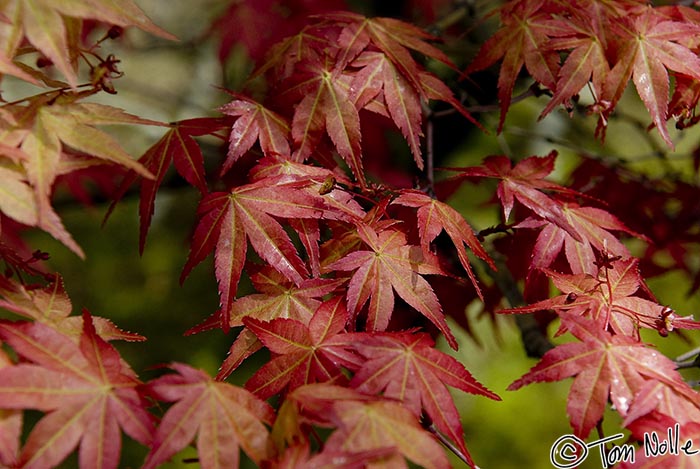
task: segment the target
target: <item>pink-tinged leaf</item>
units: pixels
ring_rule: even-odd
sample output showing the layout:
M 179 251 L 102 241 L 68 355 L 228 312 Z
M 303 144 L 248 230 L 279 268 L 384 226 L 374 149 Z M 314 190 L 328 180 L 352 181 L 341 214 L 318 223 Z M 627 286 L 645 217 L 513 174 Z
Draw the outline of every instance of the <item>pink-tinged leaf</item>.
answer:
M 347 381 L 341 370 L 342 361 L 336 358 L 346 356 L 343 346 L 331 341 L 326 342 L 326 338 L 332 338 L 343 331 L 347 320 L 347 312 L 341 297 L 337 296 L 318 308 L 308 326 L 296 320 L 278 317 L 270 322 L 264 322 L 248 317 L 244 319 L 244 323 L 274 355 L 272 359 L 257 371 L 246 383 L 246 388 L 262 399 L 266 399 L 288 387 L 291 390 L 308 383 L 331 381 L 342 384 Z
M 637 392 L 623 424 L 627 429 L 635 421 L 658 412 L 662 414 L 674 416 L 675 421 L 681 424 L 692 422 L 697 422 L 700 417 L 700 409 L 698 403 L 698 392 L 689 387 L 684 391 L 671 388 L 659 381 L 650 380 L 645 382 Z
M 423 117 L 419 89 L 414 88 L 409 82 L 399 71 L 386 55 L 379 52 L 364 52 L 352 65 L 363 67 L 352 79 L 349 86 L 351 100 L 355 102 L 358 109 L 365 108 L 373 110 L 372 105 L 375 99 L 383 98 L 384 104 L 382 113 L 386 112 L 401 132 L 408 144 L 415 161 L 419 169 L 423 169 L 423 162 L 421 149 L 422 125 Z
M 490 156 L 485 159 L 482 166 L 449 169 L 462 172 L 458 177 L 485 177 L 501 179 L 497 190 L 497 194 L 503 207 L 503 214 L 505 221 L 509 219 L 516 198 L 540 217 L 555 224 L 564 230 L 575 240 L 581 241 L 581 236 L 565 217 L 560 202 L 544 194 L 541 190 L 550 190 L 576 196 L 577 192 L 543 179 L 552 172 L 557 154 L 554 151 L 544 157 L 531 156 L 519 162 L 513 167 L 509 158 L 505 156 Z
M 437 428 L 451 439 L 468 458 L 469 454 L 463 440 L 463 430 L 459 415 L 445 384 L 455 387 L 466 392 L 485 396 L 497 400 L 501 399 L 475 380 L 469 372 L 455 359 L 435 349 L 433 341 L 425 334 L 395 333 L 373 334 L 359 333 L 353 335 L 352 345 L 366 360 L 355 374 L 349 385 L 363 392 L 378 394 L 400 401 L 419 418 L 424 410 Z
M 516 80 L 524 64 L 531 76 L 551 90 L 555 90 L 559 68 L 559 60 L 557 52 L 545 47 L 549 35 L 554 33 L 556 29 L 551 22 L 549 13 L 540 10 L 545 1 L 537 0 L 513 3 L 501 10 L 501 28 L 489 39 L 484 43 L 476 56 L 464 73 L 468 74 L 485 69 L 502 59 L 498 82 L 498 96 L 501 107 L 501 114 L 497 132 L 502 130 Z
M 610 67 L 606 55 L 608 48 L 606 32 L 610 18 L 602 10 L 606 6 L 599 4 L 592 3 L 584 5 L 577 5 L 566 19 L 553 20 L 560 30 L 551 32 L 556 36 L 547 43 L 548 49 L 559 50 L 565 50 L 572 49 L 559 71 L 556 88 L 551 100 L 540 114 L 540 119 L 549 113 L 557 106 L 562 103 L 569 107 L 571 98 L 578 94 L 587 83 L 592 82 L 594 98 L 600 98 L 603 94 L 605 81 L 610 71 Z
M 4 465 L 10 467 L 14 467 L 17 459 L 20 445 L 20 437 L 22 429 L 23 412 L 16 410 L 10 410 L 0 409 L 0 465 Z M 4 351 L 0 349 L 0 369 L 12 366 L 12 362 Z
M 398 403 L 388 401 L 362 402 L 348 400 L 333 403 L 334 421 L 338 428 L 326 441 L 326 448 L 345 451 L 361 451 L 394 447 L 397 454 L 382 461 L 390 467 L 405 467 L 404 457 L 419 466 L 429 469 L 438 469 L 450 467 L 444 451 L 431 434 L 421 427 L 416 417 Z
M 245 261 L 248 241 L 259 255 L 273 267 L 296 285 L 300 285 L 308 275 L 308 271 L 291 240 L 280 223 L 273 217 L 290 218 L 320 218 L 324 213 L 324 202 L 320 195 L 315 195 L 303 190 L 295 182 L 284 182 L 279 178 L 269 178 L 237 187 L 228 194 L 216 193 L 203 199 L 199 209 L 201 218 L 196 230 L 192 249 L 183 276 L 215 247 L 215 271 L 219 287 L 222 328 L 228 332 L 232 305 Z
M 348 12 L 335 12 L 323 17 L 347 25 L 341 36 L 341 49 L 348 51 L 341 58 L 340 66 L 343 66 L 363 49 L 369 49 L 365 46 L 368 42 L 373 46 L 379 49 L 399 71 L 401 76 L 417 91 L 421 92 L 420 75 L 421 69 L 412 57 L 410 51 L 411 50 L 440 61 L 454 69 L 454 65 L 445 53 L 428 42 L 438 39 L 414 25 L 392 18 L 367 18 L 359 14 Z M 352 45 L 345 38 L 352 38 Z
M 143 468 L 154 468 L 163 463 L 190 443 L 198 432 L 197 447 L 200 463 L 203 468 L 238 467 L 240 447 L 256 464 L 272 456 L 272 443 L 265 423 L 270 424 L 275 416 L 270 406 L 245 390 L 225 383 L 213 380 L 203 372 L 181 364 L 172 364 L 171 368 L 178 373 L 166 375 L 149 383 L 148 388 L 153 398 L 174 403 L 167 411 L 156 431 L 150 451 Z
M 495 270 L 495 265 L 475 236 L 472 230 L 460 213 L 445 203 L 436 200 L 423 193 L 416 191 L 405 191 L 391 203 L 418 208 L 417 214 L 419 235 L 424 253 L 431 253 L 430 244 L 443 230 L 450 236 L 457 251 L 460 262 L 469 276 L 479 296 L 483 298 L 475 276 L 471 267 L 465 247 L 465 244 L 473 251 L 475 255 L 485 261 Z
M 648 240 L 645 236 L 636 233 L 628 228 L 616 217 L 607 211 L 592 207 L 582 207 L 574 203 L 566 203 L 562 205 L 564 215 L 571 226 L 575 228 L 581 238 L 581 242 L 575 240 L 565 231 L 558 226 L 553 224 L 537 223 L 529 219 L 515 227 L 520 228 L 531 228 L 543 226 L 534 248 L 531 269 L 545 269 L 551 265 L 563 248 L 573 274 L 585 273 L 593 275 L 597 270 L 594 249 L 601 253 L 605 252 L 614 256 L 629 257 L 629 250 L 609 230 L 621 231 L 641 239 Z
M 594 275 L 584 274 L 567 275 L 548 270 L 544 271 L 562 293 L 558 296 L 522 307 L 498 311 L 504 313 L 524 313 L 551 309 L 560 314 L 567 312 L 592 319 L 604 329 L 610 328 L 615 333 L 639 339 L 639 327 L 656 330 L 663 335 L 667 334 L 676 327 L 688 326 L 695 328 L 693 321 L 679 321 L 677 315 L 671 309 L 643 297 L 647 295 L 646 288 L 638 269 L 638 260 L 632 258 L 612 261 L 609 267 L 602 266 Z
M 295 159 L 302 162 L 313 153 L 320 142 L 325 130 L 338 152 L 348 165 L 354 176 L 362 186 L 366 185 L 362 162 L 360 124 L 358 111 L 346 88 L 338 81 L 338 72 L 329 69 L 321 62 L 310 64 L 307 72 L 311 77 L 308 81 L 308 90 L 295 110 L 292 125 L 292 135 L 295 145 Z
M 254 288 L 260 292 L 247 295 L 236 299 L 231 308 L 231 327 L 243 325 L 242 319 L 249 317 L 264 321 L 268 321 L 278 318 L 290 318 L 307 325 L 316 310 L 322 302 L 322 297 L 331 294 L 340 286 L 346 282 L 346 278 L 330 279 L 318 278 L 306 279 L 297 286 L 276 270 L 267 266 L 250 275 Z
M 228 353 L 219 370 L 215 379 L 219 381 L 225 380 L 243 361 L 254 353 L 262 348 L 262 344 L 254 333 L 247 328 L 243 328 L 230 348 Z
M 569 395 L 567 410 L 575 434 L 581 438 L 586 438 L 602 416 L 609 398 L 621 416 L 625 417 L 636 394 L 649 379 L 659 381 L 675 392 L 686 393 L 688 386 L 676 370 L 674 363 L 663 355 L 628 337 L 609 334 L 593 321 L 566 313 L 563 317 L 568 329 L 581 341 L 559 345 L 545 354 L 540 362 L 525 375 L 510 385 L 508 390 L 515 390 L 527 384 L 545 381 L 558 381 L 571 376 L 576 376 Z
M 237 160 L 247 152 L 258 139 L 261 149 L 266 156 L 290 156 L 291 152 L 289 141 L 290 133 L 290 127 L 287 121 L 281 116 L 258 103 L 239 95 L 233 95 L 238 98 L 220 108 L 221 112 L 228 115 L 237 117 L 230 134 L 228 155 L 222 167 L 221 174 L 226 173 Z
M 30 362 L 0 369 L 0 400 L 7 409 L 35 409 L 47 412 L 32 430 L 19 457 L 21 467 L 52 467 L 62 461 L 80 443 L 79 459 L 82 467 L 117 468 L 121 444 L 120 427 L 131 437 L 145 445 L 150 443 L 153 433 L 153 420 L 146 410 L 146 402 L 137 390 L 140 383 L 133 372 L 123 361 L 116 350 L 97 335 L 90 314 L 85 311 L 83 315 L 83 332 L 78 342 L 40 323 L 0 323 L 0 336 L 21 356 Z
M 367 328 L 371 331 L 381 331 L 386 330 L 394 308 L 394 291 L 407 303 L 433 322 L 445 336 L 451 346 L 456 349 L 457 343 L 446 322 L 438 299 L 429 284 L 420 274 L 423 259 L 417 258 L 414 250 L 408 245 L 404 234 L 396 230 L 388 229 L 377 233 L 367 225 L 361 224 L 358 229 L 359 236 L 370 249 L 355 251 L 327 266 L 325 270 L 355 271 L 348 286 L 348 310 L 354 315 L 358 314 L 368 299 L 370 300 L 367 319 Z M 432 274 L 440 271 L 432 269 Z
M 610 109 L 618 102 L 631 76 L 639 95 L 650 114 L 654 123 L 665 142 L 673 149 L 674 146 L 666 127 L 669 97 L 669 70 L 700 80 L 700 58 L 682 43 L 687 37 L 698 34 L 700 27 L 689 22 L 670 21 L 653 9 L 645 9 L 642 14 L 629 18 L 615 30 L 625 39 L 626 46 L 621 53 L 606 82 L 605 99 L 611 103 Z

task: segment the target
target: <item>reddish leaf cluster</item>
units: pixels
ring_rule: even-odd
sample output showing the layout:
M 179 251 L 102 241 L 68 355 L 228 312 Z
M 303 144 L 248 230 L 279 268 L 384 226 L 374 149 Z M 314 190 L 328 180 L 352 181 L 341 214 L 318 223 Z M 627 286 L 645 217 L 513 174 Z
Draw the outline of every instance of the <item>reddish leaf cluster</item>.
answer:
M 697 39 L 700 28 L 700 16 L 697 11 L 685 6 L 651 7 L 643 0 L 608 2 L 585 0 L 566 2 L 543 0 L 512 0 L 500 8 L 501 28 L 482 46 L 466 73 L 482 70 L 502 60 L 497 88 L 501 107 L 500 132 L 511 101 L 511 96 L 519 73 L 524 66 L 532 78 L 551 92 L 552 99 L 541 113 L 542 118 L 561 103 L 571 108 L 573 99 L 587 86 L 594 100 L 589 109 L 600 116 L 598 131 L 604 132 L 608 119 L 631 80 L 664 141 L 673 147 L 665 122 L 671 117 L 692 117 L 699 98 L 692 85 L 700 78 L 700 59 L 697 55 L 699 44 Z M 669 72 L 678 79 L 677 89 L 669 106 Z
M 697 185 L 672 181 L 667 192 L 646 180 L 625 180 L 621 170 L 589 159 L 574 170 L 570 187 L 551 181 L 557 153 L 514 160 L 504 155 L 490 155 L 477 165 L 448 169 L 447 187 L 475 181 L 494 180 L 503 223 L 477 234 L 434 184 L 433 100 L 461 115 L 460 126 L 480 126 L 435 69 L 458 69 L 433 35 L 402 20 L 329 10 L 327 2 L 288 2 L 286 13 L 278 2 L 234 1 L 212 29 L 219 32 L 222 59 L 238 41 L 258 63 L 243 91 L 232 92 L 219 117 L 198 117 L 162 125 L 85 99 L 102 91 L 112 93 L 118 59 L 100 57 L 81 31 L 85 19 L 119 28 L 133 26 L 168 39 L 131 1 L 76 0 L 68 7 L 27 0 L 0 5 L 0 71 L 50 90 L 0 106 L 0 256 L 7 269 L 0 277 L 0 307 L 20 320 L 0 320 L 0 341 L 13 353 L 0 349 L 0 464 L 12 467 L 55 467 L 76 449 L 81 467 L 118 467 L 123 432 L 149 449 L 143 467 L 157 467 L 194 442 L 201 467 L 238 467 L 241 450 L 260 467 L 406 467 L 409 462 L 427 468 L 449 468 L 445 447 L 474 467 L 449 387 L 499 401 L 456 358 L 436 348 L 438 334 L 454 349 L 459 345 L 447 316 L 468 327 L 465 306 L 477 300 L 488 314 L 510 301 L 503 313 L 536 315 L 542 327 L 558 317 L 560 334 L 571 333 L 574 341 L 550 347 L 537 365 L 508 388 L 574 377 L 567 408 L 574 433 L 585 439 L 611 403 L 633 435 L 677 424 L 693 434 L 700 412 L 698 396 L 675 369 L 675 363 L 641 341 L 639 329 L 648 328 L 664 336 L 700 325 L 657 301 L 641 275 L 676 268 L 700 278 L 686 254 L 699 246 Z M 40 227 L 82 256 L 51 203 L 57 179 L 106 165 L 122 167 L 124 178 L 113 195 L 116 203 L 140 182 L 141 252 L 170 166 L 201 195 L 181 282 L 212 253 L 220 307 L 189 333 L 219 329 L 233 340 L 216 378 L 182 363 L 168 364 L 169 372 L 143 384 L 110 341 L 144 339 L 86 311 L 75 317 L 60 276 L 43 272 L 41 250 L 26 256 L 17 245 L 18 224 Z M 484 44 L 466 74 L 501 63 L 498 85 L 502 127 L 521 68 L 552 94 L 542 116 L 561 104 L 571 107 L 584 86 L 593 91 L 593 110 L 604 127 L 631 80 L 664 140 L 672 145 L 665 121 L 673 113 L 692 125 L 698 98 L 700 15 L 686 6 L 654 8 L 638 0 L 591 1 L 512 0 L 499 9 L 502 27 Z M 419 174 L 415 188 L 397 187 L 368 171 L 366 128 L 377 115 L 401 136 Z M 142 124 L 166 127 L 165 134 L 135 162 L 99 125 Z M 271 357 L 240 387 L 225 382 L 241 363 L 263 348 Z M 626 234 L 648 244 L 644 259 L 637 259 L 619 238 Z M 201 137 L 226 142 L 218 160 L 202 154 Z M 37 70 L 15 59 L 26 51 L 45 56 Z M 38 423 L 23 431 L 23 410 L 40 411 Z M 632 197 L 647 199 L 626 213 L 612 213 Z M 520 285 L 531 305 L 514 305 Z M 658 252 L 671 254 L 672 267 L 655 260 Z M 52 77 L 46 59 L 67 80 L 66 84 Z M 79 84 L 81 64 L 88 66 L 89 82 Z M 269 34 L 261 38 L 251 32 L 262 23 Z M 241 30 L 227 26 L 246 18 L 251 20 Z M 675 91 L 669 100 L 669 72 L 675 77 Z M 445 2 L 414 2 L 427 10 Z M 666 201 L 675 200 L 683 213 L 672 212 Z M 549 280 L 562 292 L 550 297 Z M 469 13 L 461 5 L 450 16 Z M 120 36 L 111 28 L 104 38 Z

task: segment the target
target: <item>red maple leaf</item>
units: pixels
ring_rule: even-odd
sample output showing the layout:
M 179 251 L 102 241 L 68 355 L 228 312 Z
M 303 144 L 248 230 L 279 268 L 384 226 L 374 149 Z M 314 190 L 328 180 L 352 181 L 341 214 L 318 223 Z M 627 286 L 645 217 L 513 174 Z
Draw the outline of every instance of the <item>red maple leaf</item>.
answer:
M 52 282 L 42 288 L 29 288 L 10 279 L 5 282 L 0 282 L 0 307 L 26 318 L 41 322 L 77 340 L 83 334 L 83 316 L 71 316 L 73 308 L 71 301 L 64 289 L 63 279 L 56 275 Z M 106 341 L 114 340 L 143 341 L 147 339 L 138 334 L 123 331 L 106 318 L 92 316 L 92 322 L 99 336 Z
M 423 409 L 438 429 L 449 437 L 469 459 L 470 458 L 463 439 L 463 431 L 458 411 L 447 388 L 446 384 L 466 392 L 485 396 L 497 400 L 501 398 L 476 381 L 468 371 L 456 359 L 435 349 L 435 342 L 425 333 L 379 333 L 375 334 L 357 333 L 348 341 L 356 351 L 366 360 L 356 372 L 349 385 L 361 391 L 372 394 L 381 394 L 386 397 L 398 400 L 417 417 L 421 417 Z
M 400 72 L 403 77 L 417 90 L 421 90 L 419 73 L 421 69 L 411 55 L 410 50 L 416 51 L 423 55 L 440 61 L 449 66 L 454 67 L 453 63 L 446 54 L 428 42 L 438 39 L 414 25 L 392 18 L 368 18 L 355 13 L 345 11 L 323 15 L 323 17 L 345 25 L 339 37 L 338 42 L 340 53 L 338 60 L 339 65 L 344 67 L 370 45 L 379 49 Z
M 245 318 L 252 318 L 262 321 L 269 321 L 279 318 L 288 318 L 307 325 L 317 309 L 321 305 L 323 296 L 331 293 L 342 284 L 346 282 L 345 278 L 334 279 L 318 278 L 304 279 L 300 284 L 296 285 L 276 270 L 267 266 L 250 275 L 253 285 L 259 293 L 250 294 L 236 299 L 231 306 L 231 327 L 242 325 Z
M 597 270 L 594 248 L 600 253 L 605 252 L 614 256 L 630 257 L 629 251 L 609 230 L 621 231 L 645 240 L 647 238 L 627 228 L 617 217 L 607 211 L 593 207 L 582 207 L 575 203 L 564 203 L 561 207 L 565 218 L 580 236 L 581 241 L 577 241 L 567 232 L 556 225 L 536 220 L 527 220 L 515 226 L 518 228 L 529 228 L 543 226 L 533 249 L 533 255 L 530 269 L 542 269 L 550 267 L 563 248 L 572 273 L 576 274 L 583 273 L 594 274 Z
M 602 416 L 609 398 L 618 412 L 625 417 L 637 393 L 648 380 L 656 381 L 682 395 L 692 391 L 677 371 L 674 362 L 637 340 L 621 335 L 611 335 L 592 320 L 565 313 L 562 317 L 567 329 L 581 341 L 562 344 L 545 353 L 541 361 L 526 374 L 511 384 L 507 390 L 515 390 L 527 384 L 546 381 L 557 381 L 576 375 L 568 397 L 567 410 L 575 434 L 581 438 L 586 438 Z
M 11 467 L 15 467 L 20 445 L 20 438 L 22 430 L 23 412 L 20 410 L 0 409 L 0 465 Z M 13 365 L 9 356 L 0 348 L 0 370 Z
M 140 224 L 139 251 L 143 253 L 147 235 L 155 208 L 155 201 L 157 193 L 167 172 L 173 163 L 178 173 L 190 184 L 198 189 L 202 195 L 208 193 L 202 152 L 198 144 L 193 137 L 216 134 L 230 125 L 230 120 L 225 118 L 196 118 L 177 122 L 170 125 L 170 130 L 157 142 L 153 145 L 139 158 L 139 162 L 154 175 L 153 179 L 143 179 L 141 184 L 139 208 Z M 117 203 L 139 176 L 136 172 L 130 171 L 124 177 L 114 196 L 114 200 L 107 213 L 105 219 L 109 216 Z
M 430 245 L 443 229 L 453 241 L 461 264 L 469 276 L 477 292 L 481 298 L 481 292 L 473 272 L 464 246 L 465 244 L 480 258 L 488 263 L 492 269 L 497 270 L 493 262 L 477 239 L 472 230 L 460 213 L 448 205 L 418 191 L 404 191 L 391 203 L 395 204 L 418 208 L 417 217 L 419 234 L 423 251 L 427 254 L 431 252 Z
M 279 178 L 269 178 L 234 188 L 229 193 L 217 192 L 205 196 L 200 203 L 198 210 L 200 219 L 194 234 L 190 255 L 182 273 L 182 279 L 215 248 L 215 272 L 219 287 L 221 310 L 221 326 L 227 332 L 229 328 L 231 308 L 246 258 L 248 240 L 261 257 L 295 284 L 300 285 L 308 275 L 307 267 L 300 258 L 289 236 L 275 217 L 286 218 L 320 218 L 324 212 L 324 202 L 320 195 L 313 196 L 307 192 L 300 190 L 295 182 L 281 182 Z
M 483 44 L 477 55 L 465 71 L 468 74 L 485 69 L 502 59 L 498 83 L 498 96 L 501 107 L 501 115 L 498 127 L 498 133 L 502 130 L 516 80 L 524 64 L 532 77 L 552 90 L 556 89 L 559 70 L 559 56 L 557 52 L 544 46 L 558 28 L 551 20 L 550 13 L 543 9 L 545 2 L 541 0 L 526 0 L 516 2 L 510 2 L 500 10 L 502 26 L 492 37 Z
M 289 141 L 291 129 L 286 119 L 251 99 L 239 94 L 232 94 L 236 99 L 220 108 L 223 113 L 237 118 L 232 127 L 229 139 L 229 147 L 227 158 L 223 164 L 221 174 L 226 173 L 236 161 L 248 151 L 258 139 L 264 155 L 269 156 L 280 156 L 289 157 L 291 153 Z
M 389 467 L 405 467 L 404 457 L 421 467 L 431 469 L 450 468 L 449 463 L 443 449 L 433 436 L 420 426 L 418 419 L 408 410 L 398 403 L 390 401 L 361 401 L 343 400 L 334 403 L 332 409 L 333 421 L 337 428 L 328 439 L 325 444 L 329 450 L 355 452 L 390 448 L 394 448 L 395 454 L 383 459 L 382 463 Z
M 400 231 L 393 229 L 386 229 L 378 232 L 365 224 L 359 224 L 357 233 L 370 250 L 358 250 L 351 253 L 327 266 L 326 270 L 355 271 L 349 282 L 347 295 L 349 312 L 354 315 L 358 314 L 366 302 L 370 299 L 367 321 L 367 329 L 371 331 L 381 331 L 386 330 L 394 308 L 394 291 L 407 303 L 429 319 L 445 336 L 451 346 L 456 349 L 457 343 L 446 322 L 439 302 L 431 287 L 421 274 L 439 274 L 443 272 L 436 266 L 428 264 L 421 248 L 407 244 L 406 236 Z
M 307 325 L 294 319 L 278 318 L 268 322 L 246 317 L 244 323 L 274 355 L 271 361 L 262 366 L 246 383 L 246 388 L 262 399 L 266 399 L 287 387 L 294 389 L 304 384 L 315 382 L 332 381 L 338 383 L 347 383 L 346 377 L 342 374 L 340 365 L 357 361 L 348 358 L 342 343 L 333 340 L 344 330 L 348 318 L 343 298 L 336 296 L 319 307 Z
M 569 101 L 573 96 L 578 94 L 585 85 L 591 80 L 595 99 L 602 96 L 606 79 L 610 69 L 606 54 L 608 46 L 607 41 L 608 16 L 604 12 L 605 6 L 596 2 L 589 2 L 569 9 L 567 16 L 560 16 L 553 21 L 559 29 L 547 32 L 553 37 L 547 43 L 547 48 L 557 50 L 571 50 L 559 71 L 555 89 L 551 100 L 541 113 L 540 118 L 552 111 L 558 105 L 564 103 L 569 106 Z
M 504 220 L 508 220 L 516 199 L 534 212 L 540 217 L 555 224 L 564 230 L 576 240 L 581 241 L 580 235 L 567 219 L 563 213 L 561 204 L 545 194 L 540 190 L 547 190 L 565 193 L 571 195 L 577 195 L 577 192 L 543 179 L 553 171 L 557 153 L 553 151 L 545 157 L 531 156 L 520 161 L 513 167 L 509 158 L 505 156 L 490 156 L 485 159 L 482 166 L 462 168 L 447 168 L 461 173 L 456 178 L 469 177 L 485 177 L 501 179 L 497 190 L 497 194 L 503 207 Z
M 203 372 L 182 364 L 175 363 L 169 366 L 178 374 L 168 374 L 148 383 L 148 390 L 153 397 L 161 401 L 174 402 L 164 416 L 154 435 L 151 450 L 144 465 L 144 469 L 157 467 L 190 443 L 196 434 L 199 463 L 204 468 L 239 467 L 239 446 L 257 464 L 273 455 L 272 442 L 265 424 L 271 424 L 274 417 L 273 409 L 246 390 L 226 383 L 215 381 Z
M 316 150 L 325 132 L 330 138 L 339 154 L 346 162 L 355 177 L 362 186 L 366 185 L 362 162 L 360 123 L 358 110 L 349 96 L 349 91 L 340 78 L 343 70 L 326 60 L 321 59 L 314 61 L 307 61 L 300 65 L 296 78 L 297 84 L 284 93 L 302 97 L 301 101 L 296 105 L 292 122 L 292 136 L 295 146 L 294 159 L 304 161 Z
M 0 401 L 5 409 L 35 409 L 46 413 L 32 430 L 18 458 L 18 464 L 24 467 L 54 467 L 80 444 L 79 458 L 81 467 L 114 468 L 118 466 L 121 449 L 120 427 L 130 436 L 144 445 L 151 444 L 154 431 L 152 417 L 146 410 L 146 402 L 137 389 L 141 383 L 116 350 L 97 335 L 90 315 L 86 310 L 83 314 L 83 332 L 78 342 L 41 323 L 0 323 L 0 338 L 7 342 L 18 354 L 30 362 L 0 369 Z
M 637 259 L 630 258 L 611 262 L 610 266 L 601 266 L 595 276 L 588 274 L 576 274 L 570 275 L 544 270 L 563 294 L 527 306 L 498 311 L 504 313 L 524 313 L 551 309 L 560 314 L 567 312 L 587 317 L 597 322 L 604 329 L 610 328 L 615 333 L 635 338 L 639 337 L 639 326 L 656 330 L 665 335 L 675 328 L 698 328 L 699 324 L 687 318 L 680 318 L 669 308 L 639 296 L 633 296 L 638 290 L 648 295 L 648 290 L 639 273 Z
M 645 8 L 637 15 L 624 17 L 618 22 L 613 24 L 613 30 L 621 43 L 616 62 L 608 77 L 605 88 L 604 100 L 608 101 L 610 110 L 618 102 L 631 77 L 637 90 L 662 138 L 670 147 L 674 146 L 666 127 L 669 97 L 669 70 L 700 80 L 700 58 L 682 43 L 689 37 L 696 36 L 700 33 L 700 26 L 690 22 L 674 21 L 652 8 Z

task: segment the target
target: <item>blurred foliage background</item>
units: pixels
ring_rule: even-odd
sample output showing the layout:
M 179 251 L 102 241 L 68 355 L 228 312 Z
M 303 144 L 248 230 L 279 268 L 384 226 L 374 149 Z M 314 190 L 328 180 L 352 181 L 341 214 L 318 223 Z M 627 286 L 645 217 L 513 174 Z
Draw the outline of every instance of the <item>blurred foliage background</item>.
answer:
M 187 252 L 199 193 L 174 179 L 159 193 L 153 224 L 143 256 L 138 256 L 138 193 L 129 193 L 101 229 L 108 202 L 99 200 L 90 207 L 79 206 L 58 187 L 56 196 L 65 225 L 85 251 L 88 258 L 83 262 L 45 234 L 30 233 L 29 245 L 52 254 L 47 266 L 61 273 L 76 311 L 84 306 L 95 314 L 110 318 L 120 327 L 147 336 L 148 342 L 116 345 L 144 381 L 157 375 L 152 364 L 182 361 L 215 374 L 232 341 L 219 330 L 183 338 L 183 333 L 216 310 L 218 299 L 211 260 L 199 265 L 182 287 L 178 280 Z M 104 45 L 121 60 L 120 67 L 126 74 L 114 84 L 119 94 L 97 98 L 139 116 L 164 121 L 211 115 L 228 99 L 218 86 L 237 90 L 253 66 L 243 46 L 235 45 L 223 65 L 218 58 L 218 36 L 207 34 L 212 23 L 232 3 L 228 0 L 139 0 L 139 4 L 157 24 L 179 37 L 179 43 L 166 43 L 137 31 L 129 31 L 122 40 Z M 501 402 L 460 394 L 455 396 L 462 413 L 468 448 L 481 468 L 549 467 L 549 447 L 559 436 L 570 432 L 566 415 L 566 398 L 571 381 L 528 386 L 514 393 L 504 389 L 536 363 L 525 356 L 517 328 L 509 317 L 497 317 L 494 322 L 475 304 L 466 311 L 472 321 L 474 338 L 459 330 L 460 350 L 454 353 L 480 382 L 503 397 Z M 698 183 L 689 154 L 700 140 L 697 130 L 684 133 L 675 154 L 662 160 L 654 156 L 658 139 L 645 133 L 647 114 L 632 91 L 623 103 L 627 118 L 612 122 L 605 145 L 593 140 L 594 118 L 570 118 L 563 112 L 555 112 L 539 123 L 537 117 L 547 99 L 531 97 L 512 106 L 502 135 L 450 127 L 449 119 L 436 129 L 436 157 L 440 166 L 466 166 L 479 164 L 487 154 L 505 154 L 517 158 L 559 150 L 556 178 L 564 184 L 582 152 L 628 162 L 630 168 L 650 176 L 669 174 Z M 446 41 L 444 48 L 460 67 L 465 65 L 495 24 L 475 22 L 498 2 L 461 2 L 470 8 L 461 21 L 471 29 Z M 485 203 L 493 196 L 494 185 L 468 186 L 455 194 L 451 200 L 477 231 L 499 222 L 498 209 Z M 411 11 L 419 25 L 427 26 L 454 12 L 454 1 L 435 2 L 435 18 L 429 19 L 416 7 L 428 2 L 378 1 L 355 1 L 350 4 L 362 13 L 411 17 Z M 700 311 L 700 297 L 685 295 L 690 286 L 685 277 L 672 273 L 650 280 L 649 284 L 662 303 L 671 305 L 682 315 Z M 160 137 L 161 128 L 120 129 L 113 129 L 123 145 L 137 156 Z M 672 337 L 662 342 L 652 335 L 648 338 L 673 358 L 697 343 L 697 337 Z M 122 458 L 123 467 L 138 467 L 145 452 L 135 444 L 126 443 L 131 449 Z M 233 376 L 241 384 L 266 357 L 257 355 Z M 214 142 L 203 142 L 206 159 L 214 166 L 220 161 L 221 147 Z M 498 118 L 497 110 L 479 115 L 487 129 L 494 129 Z M 187 451 L 178 455 L 168 467 L 193 467 L 185 460 L 195 455 Z M 474 102 L 496 102 L 494 90 L 484 89 Z M 605 420 L 608 435 L 620 430 L 614 413 Z M 595 453 L 583 467 L 601 467 Z M 700 269 L 700 258 L 691 259 Z

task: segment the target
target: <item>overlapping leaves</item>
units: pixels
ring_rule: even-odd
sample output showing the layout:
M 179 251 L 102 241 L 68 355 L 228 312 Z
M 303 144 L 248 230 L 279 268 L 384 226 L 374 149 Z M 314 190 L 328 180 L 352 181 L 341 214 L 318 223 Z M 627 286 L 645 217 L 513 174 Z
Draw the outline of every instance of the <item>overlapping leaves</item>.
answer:
M 4 409 L 35 409 L 46 413 L 32 430 L 18 458 L 18 463 L 24 467 L 52 467 L 58 464 L 80 444 L 80 463 L 82 467 L 117 468 L 121 449 L 121 430 L 144 445 L 151 444 L 154 429 L 153 418 L 146 410 L 147 404 L 136 389 L 140 383 L 131 369 L 121 359 L 117 351 L 96 334 L 90 313 L 83 312 L 83 332 L 77 341 L 40 322 L 28 322 L 17 324 L 6 322 L 0 323 L 0 337 L 28 362 L 0 369 L 0 401 Z
M 618 103 L 629 82 L 633 82 L 639 95 L 664 141 L 672 148 L 673 144 L 667 127 L 670 80 L 669 72 L 683 80 L 687 77 L 697 80 L 700 76 L 700 61 L 694 48 L 698 45 L 690 38 L 697 36 L 699 26 L 697 17 L 689 7 L 649 8 L 645 2 L 553 2 L 542 0 L 512 0 L 501 8 L 500 13 L 502 26 L 482 47 L 465 72 L 470 73 L 482 70 L 501 60 L 498 87 L 501 114 L 498 129 L 502 128 L 519 71 L 525 65 L 531 77 L 553 93 L 553 97 L 541 115 L 547 114 L 562 102 L 569 105 L 571 99 L 591 83 L 594 102 L 590 109 L 600 114 L 599 131 L 604 132 L 608 117 Z M 560 56 L 565 57 L 562 66 Z

